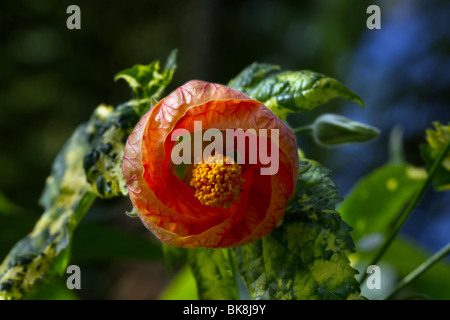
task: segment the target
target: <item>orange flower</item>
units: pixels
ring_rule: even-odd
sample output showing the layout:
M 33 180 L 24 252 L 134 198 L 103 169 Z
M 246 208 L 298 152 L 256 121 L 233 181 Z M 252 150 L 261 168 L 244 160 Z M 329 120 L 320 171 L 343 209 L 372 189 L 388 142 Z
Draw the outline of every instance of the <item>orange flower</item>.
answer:
M 190 81 L 170 94 L 144 115 L 129 137 L 125 148 L 122 168 L 132 202 L 140 218 L 146 226 L 159 239 L 169 245 L 184 247 L 208 247 L 213 248 L 245 245 L 269 234 L 283 216 L 287 202 L 293 195 L 298 172 L 298 155 L 295 137 L 290 129 L 267 108 L 261 103 L 236 90 L 221 85 L 197 81 Z M 184 165 L 184 177 L 177 174 L 179 167 L 173 159 L 173 154 L 178 145 L 177 132 L 189 132 L 183 137 L 196 144 L 198 139 L 207 129 L 215 129 L 220 134 L 231 129 L 241 129 L 245 132 L 257 132 L 257 143 L 238 144 L 231 154 L 214 151 L 209 157 L 196 158 L 197 163 Z M 268 145 L 266 152 L 278 155 L 271 174 L 263 173 L 269 166 L 267 162 L 260 159 L 250 160 L 255 146 L 261 148 Z M 204 139 L 200 143 L 200 150 L 206 151 Z M 196 130 L 200 122 L 202 131 Z M 228 144 L 226 137 L 222 145 Z

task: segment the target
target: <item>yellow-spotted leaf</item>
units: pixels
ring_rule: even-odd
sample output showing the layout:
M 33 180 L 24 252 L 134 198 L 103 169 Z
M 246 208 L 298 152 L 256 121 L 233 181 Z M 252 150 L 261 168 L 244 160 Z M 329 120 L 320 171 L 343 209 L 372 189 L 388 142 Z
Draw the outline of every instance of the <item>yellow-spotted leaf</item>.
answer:
M 146 112 L 154 99 L 158 97 L 171 80 L 175 67 L 176 50 L 170 54 L 163 72 L 159 72 L 159 62 L 154 62 L 147 66 L 140 66 L 121 72 L 115 79 L 125 78 L 134 90 L 142 91 L 145 96 L 136 96 L 137 100 L 133 100 L 116 108 L 104 105 L 97 107 L 88 122 L 78 127 L 54 161 L 51 174 L 47 180 L 40 202 L 45 211 L 29 234 L 14 245 L 0 266 L 0 299 L 19 299 L 26 296 L 40 283 L 54 274 L 64 272 L 69 260 L 73 232 L 97 196 L 105 198 L 126 194 L 125 183 L 121 171 L 122 157 L 125 141 L 142 114 Z
M 230 81 L 228 85 L 235 89 L 239 90 L 263 103 L 276 115 L 282 120 L 285 120 L 288 114 L 298 112 L 309 111 L 325 103 L 329 100 L 338 97 L 344 98 L 364 106 L 363 100 L 353 92 L 337 80 L 319 73 L 308 70 L 294 71 L 286 71 L 274 73 L 280 67 L 271 65 L 254 63 L 245 69 L 240 74 Z
M 68 262 L 72 233 L 96 197 L 87 184 L 82 164 L 84 155 L 88 148 L 88 141 L 87 125 L 82 125 L 76 131 L 57 157 L 54 163 L 51 176 L 47 180 L 46 186 L 40 202 L 46 210 L 38 221 L 30 234 L 18 242 L 11 250 L 0 266 L 0 299 L 20 299 L 31 291 L 34 286 L 50 275 L 64 272 Z
M 122 161 L 125 143 L 128 137 L 143 114 L 152 106 L 154 99 L 159 99 L 164 90 L 172 79 L 176 66 L 176 49 L 169 55 L 164 70 L 160 72 L 159 61 L 155 61 L 148 65 L 136 65 L 117 74 L 116 79 L 125 79 L 135 92 L 136 99 L 120 105 L 116 108 L 104 105 L 97 107 L 90 120 L 90 147 L 84 159 L 84 168 L 87 174 L 87 178 L 95 193 L 102 198 L 109 198 L 128 194 L 122 172 Z
M 414 167 L 408 164 L 388 164 L 372 172 L 367 176 L 360 180 L 349 193 L 339 209 L 343 218 L 353 226 L 352 236 L 358 247 L 358 241 L 364 237 L 376 234 L 380 236 L 387 233 L 390 228 L 401 211 L 411 199 L 414 194 L 419 190 L 427 177 L 426 171 L 421 168 Z
M 349 233 L 351 229 L 341 218 L 339 214 L 335 209 L 336 204 L 342 200 L 338 193 L 337 185 L 332 179 L 330 171 L 319 164 L 308 159 L 300 163 L 300 174 L 295 195 L 288 205 L 283 223 L 268 236 L 256 242 L 235 249 L 235 259 L 239 272 L 247 286 L 253 299 L 361 299 L 358 283 L 355 278 L 356 271 L 350 266 L 347 255 L 354 251 L 354 244 Z
M 226 249 L 215 249 L 195 248 L 188 251 L 188 261 L 197 284 L 198 294 L 198 298 L 206 300 L 232 300 L 237 299 L 237 289 L 235 279 L 230 262 L 229 253 Z
M 423 158 L 426 163 L 428 170 L 433 163 L 446 148 L 449 149 L 448 145 L 450 142 L 450 123 L 447 125 L 443 125 L 438 122 L 434 122 L 435 130 L 431 129 L 426 129 L 426 134 L 427 144 L 421 145 L 421 153 Z M 442 162 L 438 167 L 436 173 L 433 178 L 434 186 L 436 190 L 441 191 L 450 189 L 450 151 L 448 151 Z

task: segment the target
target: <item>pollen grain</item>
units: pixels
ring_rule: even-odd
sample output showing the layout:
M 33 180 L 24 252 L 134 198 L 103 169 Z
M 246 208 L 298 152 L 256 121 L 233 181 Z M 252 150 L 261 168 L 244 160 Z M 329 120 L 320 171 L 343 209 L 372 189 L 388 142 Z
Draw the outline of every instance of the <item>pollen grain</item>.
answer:
M 195 197 L 199 200 L 202 205 L 213 207 L 220 207 L 227 208 L 239 200 L 239 196 L 241 192 L 241 188 L 246 181 L 241 177 L 242 171 L 242 167 L 231 158 L 221 154 L 217 154 L 209 157 L 201 163 L 194 164 L 190 186 L 195 189 Z

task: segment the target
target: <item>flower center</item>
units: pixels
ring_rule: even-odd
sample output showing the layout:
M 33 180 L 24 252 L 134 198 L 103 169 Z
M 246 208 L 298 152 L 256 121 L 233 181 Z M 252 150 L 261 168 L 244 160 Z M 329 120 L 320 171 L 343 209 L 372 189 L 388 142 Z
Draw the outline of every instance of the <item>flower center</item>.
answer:
M 202 205 L 213 207 L 220 207 L 227 208 L 231 206 L 234 202 L 239 201 L 239 195 L 245 180 L 241 177 L 242 167 L 229 157 L 219 154 L 212 156 L 210 156 L 200 164 L 194 164 L 190 186 L 195 187 L 195 197 L 199 200 Z

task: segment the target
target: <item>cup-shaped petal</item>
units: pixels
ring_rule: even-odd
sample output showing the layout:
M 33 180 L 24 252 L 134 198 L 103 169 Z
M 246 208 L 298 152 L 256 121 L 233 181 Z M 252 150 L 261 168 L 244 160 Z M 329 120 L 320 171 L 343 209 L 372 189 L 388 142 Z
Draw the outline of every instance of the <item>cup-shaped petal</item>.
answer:
M 190 81 L 170 94 L 144 115 L 128 138 L 123 157 L 123 174 L 126 180 L 130 198 L 142 222 L 159 239 L 169 245 L 185 247 L 226 247 L 243 245 L 268 235 L 282 218 L 288 201 L 293 195 L 298 172 L 298 153 L 295 137 L 291 130 L 264 105 L 240 92 L 222 85 L 198 81 Z M 227 142 L 233 141 L 234 155 L 239 154 L 239 177 L 228 184 L 237 200 L 226 206 L 211 206 L 203 204 L 198 197 L 199 192 L 190 183 L 192 176 L 204 171 L 194 169 L 195 163 L 185 164 L 185 179 L 176 174 L 177 165 L 173 160 L 173 152 L 177 142 L 176 132 L 187 132 L 193 147 L 192 161 L 200 160 L 193 156 L 200 150 L 202 158 L 209 142 L 217 139 L 205 139 L 208 129 L 214 129 L 217 134 L 223 135 L 220 141 L 226 151 Z M 229 178 L 217 173 L 232 171 L 220 170 L 209 174 L 214 184 Z M 205 185 L 201 188 L 210 190 L 212 186 Z M 197 181 L 206 181 L 204 177 L 197 177 Z M 239 141 L 238 134 L 243 134 L 244 138 Z M 242 183 L 237 187 L 231 183 Z

